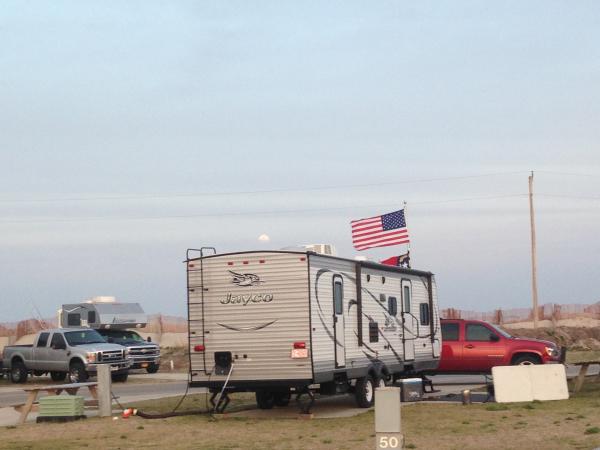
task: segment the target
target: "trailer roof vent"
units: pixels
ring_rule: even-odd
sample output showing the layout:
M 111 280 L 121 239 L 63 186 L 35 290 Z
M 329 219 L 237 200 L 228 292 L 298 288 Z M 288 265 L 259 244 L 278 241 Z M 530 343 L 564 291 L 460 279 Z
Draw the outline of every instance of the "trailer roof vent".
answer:
M 334 246 L 330 244 L 307 244 L 303 246 L 307 251 L 310 251 L 321 254 L 333 256 L 336 256 L 337 252 Z

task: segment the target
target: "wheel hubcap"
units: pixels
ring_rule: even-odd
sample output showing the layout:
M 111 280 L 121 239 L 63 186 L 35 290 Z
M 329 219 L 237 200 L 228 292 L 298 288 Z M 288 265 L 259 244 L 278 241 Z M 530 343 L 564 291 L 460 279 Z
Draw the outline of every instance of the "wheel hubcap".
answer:
M 372 381 L 369 380 L 366 384 L 365 389 L 365 396 L 367 401 L 370 403 L 373 397 L 373 385 Z

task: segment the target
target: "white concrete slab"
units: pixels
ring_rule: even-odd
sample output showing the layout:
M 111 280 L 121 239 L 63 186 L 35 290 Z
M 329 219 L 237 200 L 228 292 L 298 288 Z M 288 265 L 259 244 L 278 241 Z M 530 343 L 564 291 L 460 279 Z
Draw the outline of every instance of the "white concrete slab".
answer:
M 519 402 L 523 402 L 537 400 L 543 401 L 548 400 L 560 400 L 569 398 L 568 391 L 566 373 L 564 365 L 553 364 L 548 365 L 504 366 L 494 367 L 492 370 L 494 384 L 495 398 L 498 403 Z

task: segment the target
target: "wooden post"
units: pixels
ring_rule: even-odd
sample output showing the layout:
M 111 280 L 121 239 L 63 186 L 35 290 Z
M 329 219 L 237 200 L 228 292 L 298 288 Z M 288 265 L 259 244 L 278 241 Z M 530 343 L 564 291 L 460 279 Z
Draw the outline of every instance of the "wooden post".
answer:
M 110 417 L 112 413 L 111 386 L 111 381 L 110 365 L 106 364 L 99 364 L 97 368 L 98 390 L 98 397 L 99 417 Z
M 531 238 L 531 253 L 532 275 L 532 295 L 534 328 L 538 328 L 538 302 L 537 279 L 537 268 L 536 245 L 535 219 L 534 215 L 533 194 L 533 181 L 534 173 L 532 171 L 529 177 L 529 196 L 530 216 Z

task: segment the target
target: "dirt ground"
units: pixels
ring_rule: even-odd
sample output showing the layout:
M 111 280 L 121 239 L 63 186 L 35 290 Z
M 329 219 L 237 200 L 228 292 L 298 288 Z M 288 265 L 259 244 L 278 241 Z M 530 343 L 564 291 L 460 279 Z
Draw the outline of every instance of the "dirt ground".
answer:
M 126 419 L 87 419 L 83 421 L 64 424 L 31 424 L 0 429 L 0 449 L 47 449 L 51 450 L 89 448 L 118 449 L 260 449 L 372 449 L 374 445 L 374 411 L 348 418 L 303 420 L 293 419 L 278 419 L 274 409 L 274 418 L 259 420 L 241 417 L 217 419 L 205 414 L 164 419 L 147 420 L 137 417 Z M 587 382 L 579 395 L 566 401 L 501 404 L 494 403 L 471 405 L 440 403 L 422 403 L 403 406 L 402 421 L 406 438 L 405 448 L 436 449 L 506 449 L 510 448 L 569 449 L 591 449 L 600 446 L 600 383 Z M 204 410 L 206 403 L 203 394 L 187 397 L 181 410 Z M 137 406 L 146 410 L 169 411 L 178 399 L 174 398 Z M 251 396 L 237 398 L 232 408 L 239 409 L 251 402 Z

